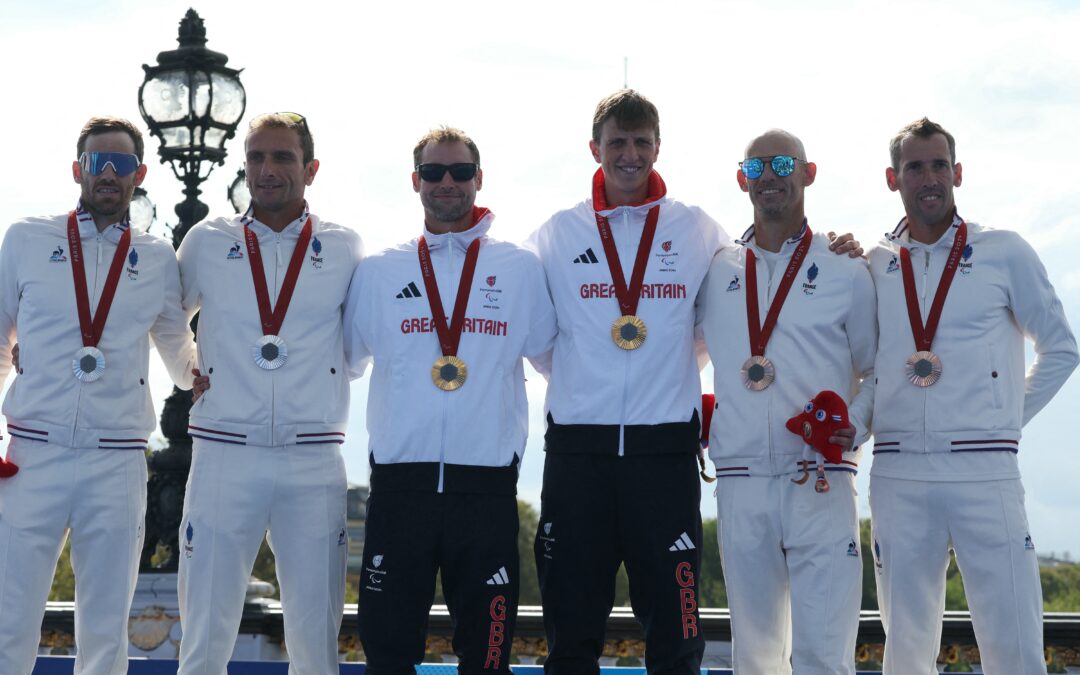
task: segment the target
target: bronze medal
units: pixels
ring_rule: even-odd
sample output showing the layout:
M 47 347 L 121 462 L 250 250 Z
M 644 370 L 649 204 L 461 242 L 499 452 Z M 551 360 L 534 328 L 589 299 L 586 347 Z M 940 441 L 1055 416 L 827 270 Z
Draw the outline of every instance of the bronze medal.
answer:
M 636 350 L 645 342 L 647 335 L 647 328 L 644 322 L 638 317 L 634 315 L 622 315 L 612 323 L 611 336 L 616 345 L 625 350 Z
M 746 276 L 746 293 L 747 323 L 752 356 L 742 365 L 741 374 L 744 386 L 751 391 L 761 391 L 769 387 L 775 378 L 775 368 L 771 361 L 764 356 L 765 349 L 791 287 L 809 250 L 812 240 L 812 233 L 808 225 L 804 223 L 802 236 L 789 261 L 771 304 L 767 312 L 764 324 L 760 323 L 758 303 L 758 291 L 756 269 L 756 258 L 752 249 L 747 248 L 745 260 Z
M 460 388 L 465 382 L 467 378 L 467 366 L 462 360 L 455 356 L 441 356 L 435 361 L 431 371 L 431 375 L 434 385 L 445 391 L 454 391 Z
M 940 358 L 931 351 L 918 351 L 909 357 L 904 365 L 906 378 L 913 384 L 920 387 L 928 387 L 934 384 L 940 379 L 943 370 Z
M 903 285 L 911 329 L 917 351 L 908 358 L 904 366 L 905 375 L 913 385 L 924 388 L 933 385 L 941 378 L 943 369 L 940 358 L 932 352 L 931 348 L 948 292 L 950 288 L 967 239 L 967 227 L 965 222 L 954 214 L 954 223 L 958 218 L 960 223 L 953 226 L 957 228 L 952 246 L 941 276 L 925 324 L 922 320 L 918 301 L 913 269 L 908 248 L 904 246 L 900 246 L 900 255 Z
M 743 365 L 741 369 L 741 374 L 743 383 L 746 388 L 752 391 L 761 391 L 767 388 L 775 379 L 775 368 L 771 361 L 763 356 L 751 356 Z

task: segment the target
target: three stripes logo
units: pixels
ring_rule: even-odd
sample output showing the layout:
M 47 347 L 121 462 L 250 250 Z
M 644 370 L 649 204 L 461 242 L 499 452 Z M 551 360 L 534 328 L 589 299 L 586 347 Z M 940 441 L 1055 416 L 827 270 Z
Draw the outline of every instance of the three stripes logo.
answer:
M 505 567 L 500 567 L 500 569 L 490 578 L 486 581 L 486 585 L 505 585 L 509 584 L 509 578 Z
M 681 551 L 692 550 L 696 548 L 686 532 L 683 532 L 677 540 L 669 547 L 668 551 Z
M 584 253 L 574 259 L 573 263 L 595 264 L 599 262 L 592 248 L 588 248 Z
M 407 286 L 403 288 L 401 292 L 394 296 L 399 299 L 414 298 L 423 297 L 415 282 L 410 282 Z

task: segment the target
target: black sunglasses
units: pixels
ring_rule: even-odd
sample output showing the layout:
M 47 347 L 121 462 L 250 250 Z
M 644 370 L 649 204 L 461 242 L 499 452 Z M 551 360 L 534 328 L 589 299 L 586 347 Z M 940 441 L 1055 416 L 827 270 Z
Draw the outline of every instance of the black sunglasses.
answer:
M 449 165 L 434 163 L 418 164 L 415 168 L 421 179 L 428 182 L 440 182 L 448 171 L 455 182 L 463 182 L 471 180 L 477 175 L 478 167 L 477 163 L 457 163 Z

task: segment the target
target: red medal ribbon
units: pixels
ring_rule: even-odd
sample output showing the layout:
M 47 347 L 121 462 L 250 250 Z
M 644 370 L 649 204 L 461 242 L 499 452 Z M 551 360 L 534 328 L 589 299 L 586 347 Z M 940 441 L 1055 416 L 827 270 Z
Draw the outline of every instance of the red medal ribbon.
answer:
M 465 315 L 480 245 L 480 237 L 476 238 L 468 247 L 462 271 L 450 326 L 448 326 L 431 260 L 430 252 L 424 236 L 421 236 L 418 243 L 418 252 L 420 267 L 442 352 L 444 356 L 456 356 L 463 328 Z
M 264 335 L 278 335 L 289 307 L 312 232 L 310 216 L 301 230 L 298 240 L 293 251 L 275 307 L 271 309 L 268 289 L 258 239 L 254 232 L 245 223 L 244 231 L 249 257 L 249 262 Z
M 131 237 L 130 226 L 120 237 L 95 313 L 91 316 L 88 291 L 76 212 L 72 211 L 69 216 L 67 229 L 76 301 L 82 340 L 84 347 L 96 347 L 101 338 L 117 288 L 119 279 L 130 244 Z
M 622 315 L 636 315 L 649 252 L 655 235 L 659 214 L 659 205 L 653 206 L 648 212 L 638 248 L 629 288 L 627 286 L 608 220 L 598 212 L 607 210 L 604 169 L 598 169 L 593 178 L 593 201 L 598 229 Z M 656 201 L 666 196 L 666 186 L 658 173 L 652 171 L 648 178 L 648 196 L 643 203 Z
M 808 225 L 804 225 L 804 233 L 790 260 L 768 311 L 764 325 L 760 323 L 759 315 L 755 256 L 751 248 L 746 249 L 746 301 L 750 348 L 753 356 L 763 356 L 767 343 L 776 324 L 782 307 L 805 258 L 812 240 L 812 233 Z
M 954 277 L 967 239 L 967 224 L 961 219 L 949 254 L 937 288 L 925 326 L 923 325 L 916 292 L 913 269 L 908 249 L 902 246 L 900 250 L 901 266 L 909 319 L 913 335 L 918 351 L 930 351 L 943 308 L 944 303 Z

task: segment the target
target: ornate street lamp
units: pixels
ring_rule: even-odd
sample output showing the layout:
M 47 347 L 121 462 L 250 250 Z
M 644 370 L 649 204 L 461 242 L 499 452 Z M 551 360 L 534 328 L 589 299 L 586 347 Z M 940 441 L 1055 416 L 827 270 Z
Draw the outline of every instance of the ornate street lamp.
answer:
M 192 8 L 179 23 L 178 49 L 159 53 L 156 66 L 143 65 L 145 79 L 138 93 L 140 111 L 153 136 L 158 137 L 161 162 L 170 164 L 176 177 L 184 183 L 185 200 L 174 207 L 180 223 L 172 229 L 174 247 L 178 247 L 190 228 L 208 215 L 209 208 L 198 199 L 201 184 L 209 175 L 215 165 L 223 165 L 226 155 L 225 142 L 233 137 L 246 108 L 245 90 L 239 79 L 240 71 L 225 67 L 228 56 L 207 49 L 204 22 Z M 186 482 L 191 460 L 191 439 L 187 434 L 187 423 L 192 402 L 190 393 L 175 388 L 164 404 L 161 420 L 162 432 L 170 443 L 166 449 L 152 454 L 148 462 L 151 474 L 148 486 L 146 534 L 140 567 L 144 571 L 176 572 L 180 549 L 178 538 Z
M 227 198 L 237 214 L 243 214 L 248 210 L 251 200 L 251 195 L 246 182 L 246 172 L 243 168 L 238 170 L 237 174 L 227 191 Z
M 246 108 L 246 94 L 239 78 L 240 71 L 225 67 L 228 56 L 207 49 L 204 22 L 192 8 L 179 24 L 178 49 L 159 53 L 157 66 L 142 65 L 146 75 L 138 94 L 140 111 L 152 134 L 159 139 L 161 162 L 170 164 L 177 178 L 184 183 L 185 201 L 175 207 L 181 223 L 173 232 L 174 244 L 177 248 L 189 228 L 207 216 L 208 207 L 198 200 L 199 186 L 209 175 L 215 164 L 222 165 L 226 156 L 225 141 L 233 137 Z
M 141 187 L 135 187 L 133 194 L 133 198 L 129 206 L 129 214 L 130 222 L 133 226 L 142 231 L 148 231 L 152 225 L 156 218 L 156 205 L 149 199 L 147 191 Z

